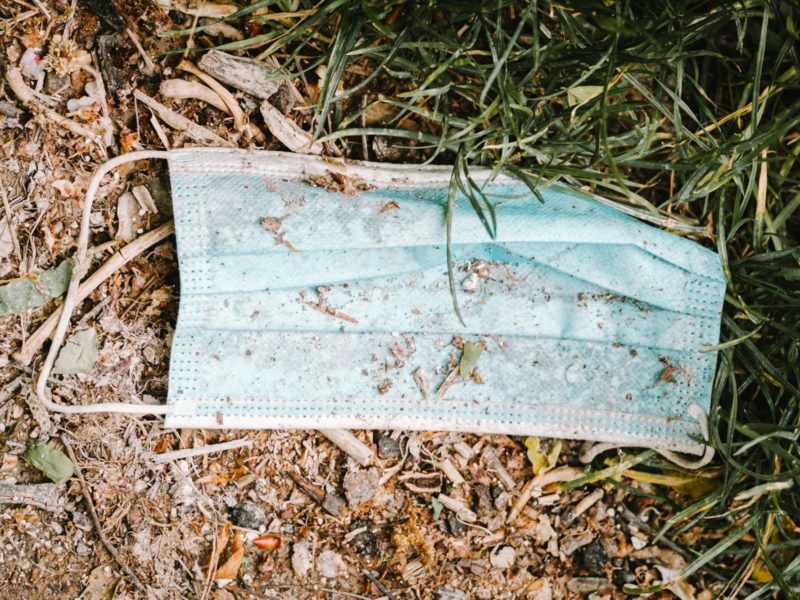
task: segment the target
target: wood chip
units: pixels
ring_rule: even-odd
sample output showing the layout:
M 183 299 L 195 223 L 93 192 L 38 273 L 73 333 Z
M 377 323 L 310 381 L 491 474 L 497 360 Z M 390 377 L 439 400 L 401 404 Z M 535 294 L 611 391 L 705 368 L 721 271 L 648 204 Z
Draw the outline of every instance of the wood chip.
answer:
M 451 482 L 454 485 L 458 485 L 463 484 L 465 480 L 461 474 L 449 459 L 444 459 L 440 464 L 442 471 L 445 475 Z
M 321 143 L 317 142 L 312 142 L 312 135 L 301 128 L 293 121 L 285 116 L 268 102 L 266 101 L 261 103 L 261 112 L 267 127 L 273 136 L 293 152 L 318 155 L 322 153 L 323 147 Z
M 372 463 L 375 457 L 371 449 L 363 443 L 354 435 L 349 431 L 341 429 L 321 429 L 318 431 L 330 441 L 355 460 L 362 466 L 367 466 Z
M 453 511 L 462 520 L 468 523 L 475 523 L 478 519 L 477 514 L 470 509 L 461 501 L 441 493 L 437 497 L 438 501 L 446 508 Z
M 198 64 L 201 69 L 218 80 L 239 90 L 263 100 L 267 100 L 279 90 L 280 82 L 273 78 L 278 73 L 278 69 L 263 62 L 248 58 L 234 56 L 217 50 L 212 49 L 201 58 Z

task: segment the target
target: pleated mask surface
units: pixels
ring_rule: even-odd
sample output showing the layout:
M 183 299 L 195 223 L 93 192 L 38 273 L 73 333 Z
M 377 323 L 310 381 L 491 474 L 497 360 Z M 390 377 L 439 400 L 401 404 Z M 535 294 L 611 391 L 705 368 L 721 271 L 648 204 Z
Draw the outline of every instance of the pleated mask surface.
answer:
M 497 236 L 491 239 L 466 198 L 458 196 L 452 217 L 454 273 L 463 325 L 453 309 L 446 259 L 446 213 L 450 168 L 343 162 L 291 154 L 220 149 L 183 149 L 169 154 L 181 282 L 180 308 L 170 364 L 167 427 L 416 429 L 535 435 L 630 444 L 700 454 L 703 450 L 696 410 L 708 411 L 717 352 L 705 350 L 717 344 L 725 283 L 717 255 L 695 243 L 644 223 L 565 187 L 542 188 L 543 204 L 520 182 L 499 177 L 484 188 L 496 204 Z M 479 184 L 488 175 L 475 172 Z

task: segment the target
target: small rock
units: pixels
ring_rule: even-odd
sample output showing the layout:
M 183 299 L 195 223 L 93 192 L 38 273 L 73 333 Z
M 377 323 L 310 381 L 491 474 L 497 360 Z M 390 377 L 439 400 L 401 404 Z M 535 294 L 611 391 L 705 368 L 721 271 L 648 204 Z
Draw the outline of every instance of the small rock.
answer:
M 76 554 L 83 556 L 89 556 L 93 551 L 85 544 L 81 541 L 79 541 L 76 546 Z
M 234 525 L 247 529 L 257 530 L 266 525 L 266 516 L 262 508 L 251 502 L 245 501 L 235 506 L 232 511 L 231 518 Z
M 376 431 L 376 439 L 378 454 L 380 458 L 387 458 L 398 459 L 402 457 L 402 452 L 399 441 L 394 439 L 388 434 L 381 431 Z
M 71 512 L 71 519 L 74 526 L 78 529 L 82 531 L 87 532 L 92 531 L 93 526 L 88 517 L 84 514 L 77 511 Z
M 310 544 L 306 541 L 302 541 L 294 544 L 292 550 L 291 563 L 293 571 L 298 577 L 303 578 L 313 566 L 313 559 Z
M 354 531 L 365 527 L 367 529 L 352 537 L 351 542 L 352 546 L 358 554 L 370 556 L 377 554 L 378 549 L 376 537 L 371 530 L 371 524 L 368 520 L 359 519 L 352 522 L 350 527 L 350 531 Z
M 346 566 L 343 560 L 339 554 L 331 550 L 326 550 L 320 554 L 317 560 L 317 569 L 320 575 L 321 576 L 330 579 L 336 579 L 340 572 L 345 570 Z
M 490 561 L 493 567 L 500 569 L 505 569 L 510 568 L 515 563 L 516 553 L 513 547 L 509 546 L 503 546 L 490 556 Z
M 589 544 L 580 550 L 576 555 L 580 565 L 585 569 L 594 574 L 601 575 L 604 573 L 604 568 L 608 560 L 608 556 L 604 549 L 602 544 L 599 539 L 595 539 Z
M 345 476 L 343 485 L 346 498 L 351 508 L 368 501 L 375 495 L 378 489 L 380 478 L 377 469 L 373 467 L 365 470 L 361 469 L 352 469 L 347 472 Z
M 637 536 L 633 535 L 631 538 L 631 544 L 635 550 L 639 550 L 647 546 L 647 541 Z

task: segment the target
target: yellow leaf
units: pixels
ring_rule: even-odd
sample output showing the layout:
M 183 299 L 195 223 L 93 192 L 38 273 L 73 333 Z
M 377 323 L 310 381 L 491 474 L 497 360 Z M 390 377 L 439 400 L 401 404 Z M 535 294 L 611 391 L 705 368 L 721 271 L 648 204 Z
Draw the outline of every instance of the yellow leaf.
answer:
M 552 469 L 556 464 L 562 448 L 561 442 L 557 440 L 553 443 L 548 452 L 544 452 L 541 448 L 539 437 L 532 436 L 525 439 L 525 444 L 527 451 L 527 455 L 533 467 L 534 475 L 538 475 Z
M 245 549 L 242 540 L 242 530 L 236 530 L 231 545 L 231 552 L 228 558 L 217 570 L 214 575 L 214 580 L 227 579 L 234 579 L 236 578 L 245 554 Z
M 760 563 L 754 570 L 751 578 L 756 581 L 760 583 L 768 583 L 772 581 L 773 577 L 771 573 L 764 563 Z

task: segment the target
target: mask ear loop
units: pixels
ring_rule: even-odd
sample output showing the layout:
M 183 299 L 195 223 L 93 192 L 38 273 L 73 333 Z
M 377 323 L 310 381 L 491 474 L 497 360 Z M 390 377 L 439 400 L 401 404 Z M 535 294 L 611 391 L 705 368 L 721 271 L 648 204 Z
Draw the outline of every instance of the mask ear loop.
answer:
M 679 467 L 689 470 L 696 470 L 708 464 L 713 458 L 715 451 L 713 447 L 708 445 L 709 435 L 708 419 L 705 412 L 696 402 L 692 402 L 687 409 L 688 415 L 697 421 L 701 431 L 701 435 L 706 444 L 703 455 L 698 459 L 686 459 L 679 453 L 671 450 L 655 448 L 656 452 Z M 609 442 L 585 443 L 579 455 L 581 462 L 590 463 L 599 455 L 609 450 L 633 446 L 626 444 L 618 444 Z
M 166 151 L 137 151 L 113 158 L 99 167 L 90 181 L 82 206 L 81 224 L 73 271 L 58 323 L 53 334 L 52 342 L 45 360 L 36 379 L 35 393 L 43 408 L 49 411 L 72 414 L 101 413 L 150 414 L 167 414 L 174 410 L 173 405 L 147 405 L 128 403 L 99 403 L 88 405 L 61 405 L 49 399 L 47 393 L 47 381 L 67 332 L 72 314 L 76 306 L 81 280 L 88 270 L 87 252 L 88 248 L 91 208 L 103 177 L 118 166 L 135 161 L 147 159 L 166 159 L 170 154 Z

